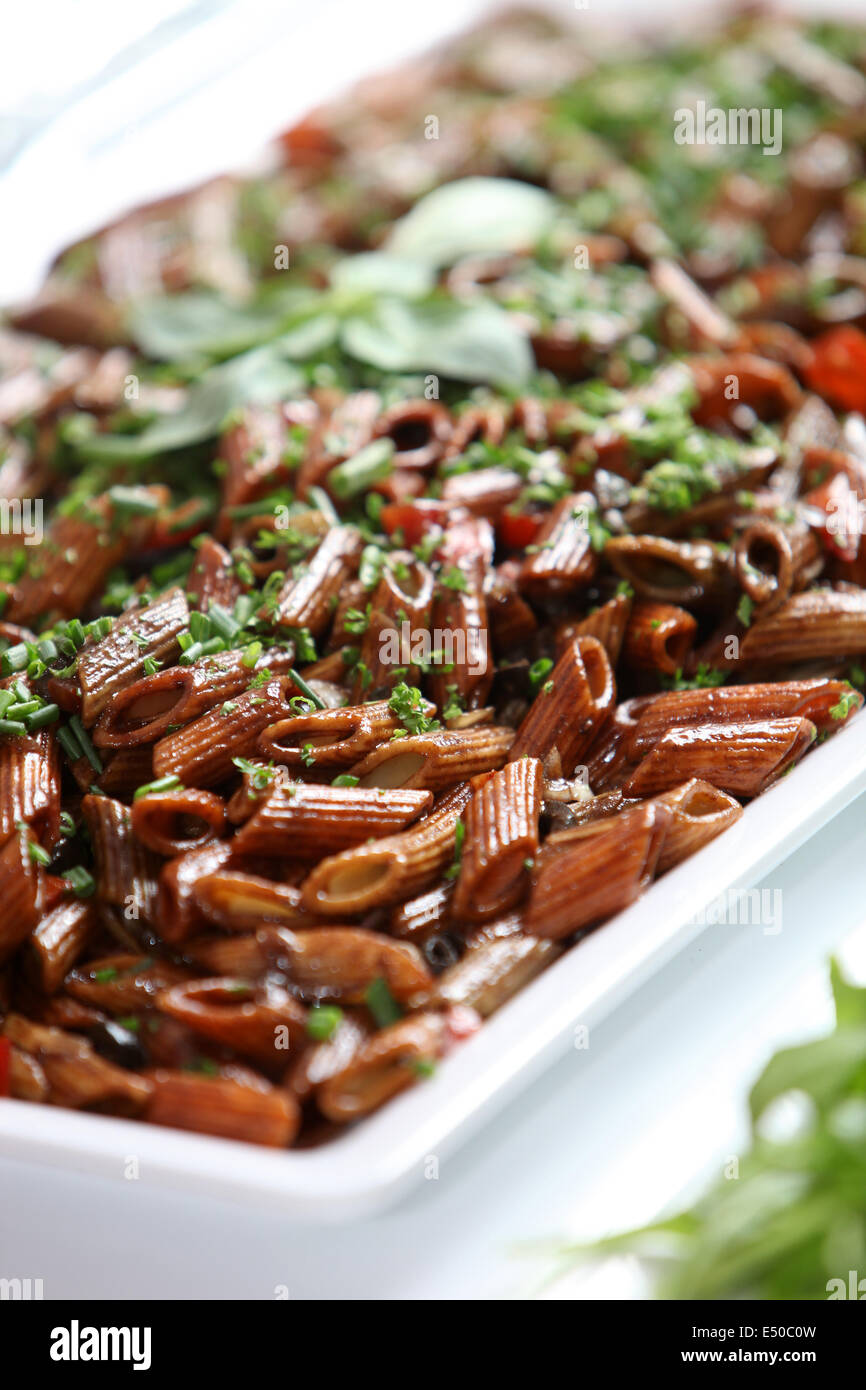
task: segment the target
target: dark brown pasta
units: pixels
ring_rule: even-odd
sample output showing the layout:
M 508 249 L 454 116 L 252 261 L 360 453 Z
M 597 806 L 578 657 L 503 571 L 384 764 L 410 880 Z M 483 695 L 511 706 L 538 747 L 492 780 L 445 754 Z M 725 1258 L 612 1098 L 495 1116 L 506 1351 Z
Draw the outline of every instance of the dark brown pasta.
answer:
M 866 278 L 860 156 L 865 78 L 838 54 L 864 48 L 859 30 L 744 15 L 714 33 L 707 72 L 748 72 L 757 109 L 780 103 L 774 64 L 796 96 L 797 129 L 772 161 L 718 147 L 710 160 L 678 147 L 667 101 L 611 102 L 643 63 L 649 94 L 688 87 L 703 51 L 671 40 L 627 57 L 561 25 L 504 15 L 395 83 L 362 85 L 347 105 L 325 105 L 278 139 L 272 165 L 136 211 L 62 255 L 37 301 L 12 309 L 0 334 L 0 1094 L 283 1148 L 319 1144 L 428 1075 L 489 1018 L 561 955 L 672 871 L 670 888 L 650 892 L 640 929 L 676 895 L 682 863 L 743 818 L 730 843 L 748 841 L 752 799 L 792 772 L 775 803 L 799 796 L 801 756 L 857 767 L 866 674 Z M 443 139 L 419 142 L 419 110 L 440 112 Z M 841 731 L 844 747 L 809 751 Z

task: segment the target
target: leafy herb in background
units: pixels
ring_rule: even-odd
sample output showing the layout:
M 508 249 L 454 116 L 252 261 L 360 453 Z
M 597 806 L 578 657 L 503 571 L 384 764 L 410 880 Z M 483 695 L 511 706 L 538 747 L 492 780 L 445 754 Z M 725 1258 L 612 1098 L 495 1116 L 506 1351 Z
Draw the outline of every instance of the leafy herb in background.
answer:
M 662 1262 L 655 1296 L 668 1299 L 704 1299 L 827 1300 L 829 1283 L 854 1269 L 866 1274 L 866 989 L 848 982 L 835 960 L 830 965 L 837 1026 L 828 1036 L 775 1053 L 754 1085 L 749 1098 L 752 1126 L 751 1147 L 740 1160 L 738 1179 L 722 1179 L 693 1207 L 665 1220 L 588 1245 L 556 1246 L 557 1278 L 570 1265 L 605 1256 L 636 1253 Z M 772 1138 L 771 1109 L 788 1096 L 805 1103 L 805 1120 L 789 1138 Z
M 553 224 L 558 206 L 551 194 L 530 184 L 508 179 L 469 177 L 440 186 L 418 202 L 395 226 L 388 240 L 390 252 L 433 266 L 449 266 L 466 257 L 533 249 Z

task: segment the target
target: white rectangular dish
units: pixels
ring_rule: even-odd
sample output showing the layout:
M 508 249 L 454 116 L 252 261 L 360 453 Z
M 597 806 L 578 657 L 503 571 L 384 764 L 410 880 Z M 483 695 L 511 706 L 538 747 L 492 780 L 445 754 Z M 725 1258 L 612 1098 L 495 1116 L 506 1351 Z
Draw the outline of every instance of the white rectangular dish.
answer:
M 423 1176 L 431 1159 L 442 1160 L 575 1042 L 577 1027 L 591 1028 L 703 931 L 730 930 L 724 922 L 708 926 L 706 909 L 730 891 L 744 890 L 763 877 L 866 788 L 866 714 L 861 714 L 752 805 L 729 831 L 661 879 L 634 905 L 579 943 L 491 1018 L 480 1032 L 442 1063 L 433 1078 L 393 1101 L 344 1137 L 316 1150 L 274 1153 L 248 1145 L 15 1101 L 0 1101 L 0 1155 L 123 1181 L 130 1160 L 137 1160 L 141 1181 L 276 1209 L 294 1218 L 321 1221 L 363 1216 L 391 1204 Z M 751 930 L 784 928 L 781 920 Z
M 440 1065 L 436 1075 L 325 1148 L 281 1154 L 231 1142 L 114 1119 L 11 1101 L 0 1101 L 0 1155 L 121 1181 L 134 1158 L 143 1182 L 267 1207 L 299 1219 L 340 1220 L 382 1209 L 423 1178 L 428 1160 L 443 1159 L 532 1081 L 551 1060 L 574 1045 L 576 1027 L 593 1027 L 702 932 L 728 929 L 704 924 L 700 913 L 723 894 L 755 884 L 866 788 L 866 711 L 750 807 L 730 831 L 659 881 L 634 906 L 589 936 L 499 1011 L 476 1036 Z M 122 209 L 120 205 L 191 182 L 241 157 L 287 120 L 353 76 L 388 64 L 470 21 L 485 5 L 446 3 L 426 17 L 389 11 L 388 44 L 378 48 L 382 16 L 333 5 L 299 35 L 308 50 L 330 59 L 329 75 L 314 61 L 290 93 L 264 78 L 264 63 L 278 63 L 278 45 L 245 66 L 246 86 L 280 105 L 250 104 L 249 126 L 234 131 L 238 146 L 192 139 L 198 128 L 224 133 L 239 109 L 211 78 L 183 105 L 161 113 L 183 137 L 173 142 L 174 164 L 154 156 L 160 133 L 152 121 L 133 134 L 141 141 L 153 134 L 150 158 L 130 159 L 126 122 L 139 117 L 118 105 L 119 92 L 109 86 L 47 132 L 36 148 L 0 181 L 9 203 L 26 211 L 16 219 L 22 256 L 30 243 L 34 284 L 59 246 Z M 40 187 L 39 170 L 67 170 L 78 191 L 62 218 L 45 216 L 36 202 L 27 214 L 23 193 Z M 342 42 L 335 50 L 325 37 L 339 7 Z M 0 280 L 0 299 L 22 293 L 18 278 L 9 290 Z M 47 178 L 40 183 L 59 207 L 65 202 Z M 36 225 L 49 229 L 50 246 L 34 241 Z M 217 148 L 218 164 L 210 169 L 200 152 Z M 5 258 L 6 270 L 19 265 L 14 245 Z M 195 168 L 182 161 L 198 153 Z M 97 187 L 110 202 L 96 202 Z M 335 52 L 345 67 L 334 69 Z M 218 108 L 224 124 L 213 125 Z

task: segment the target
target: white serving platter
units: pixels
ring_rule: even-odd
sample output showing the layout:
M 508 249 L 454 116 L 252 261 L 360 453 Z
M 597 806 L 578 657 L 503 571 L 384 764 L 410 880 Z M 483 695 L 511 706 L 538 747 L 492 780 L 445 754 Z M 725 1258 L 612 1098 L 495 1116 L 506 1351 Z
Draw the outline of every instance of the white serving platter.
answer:
M 866 711 L 750 807 L 730 831 L 652 886 L 639 902 L 581 942 L 492 1017 L 480 1032 L 441 1064 L 436 1074 L 333 1143 L 317 1150 L 279 1152 L 138 1123 L 0 1099 L 0 1156 L 123 1182 L 134 1159 L 141 1182 L 270 1208 L 297 1219 L 338 1221 L 382 1210 L 423 1179 L 431 1159 L 443 1160 L 573 1044 L 577 1027 L 593 1027 L 701 933 L 729 929 L 702 923 L 701 912 L 728 890 L 744 890 L 756 883 L 866 789 Z M 364 73 L 378 71 L 468 25 L 490 6 L 486 0 L 444 0 L 429 13 L 385 1 L 362 11 L 345 0 L 331 0 L 321 11 L 290 6 L 293 34 L 274 28 L 252 55 L 245 52 L 226 70 L 223 61 L 232 34 L 214 35 L 215 62 L 190 75 L 190 53 L 178 49 L 149 57 L 140 69 L 98 89 L 52 125 L 0 179 L 0 204 L 17 208 L 0 282 L 0 303 L 35 288 L 56 251 L 131 204 L 180 188 L 241 161 L 291 119 Z M 282 84 L 287 37 L 306 62 L 293 65 L 291 85 Z M 641 9 L 633 0 L 614 0 L 610 13 L 623 21 Z M 262 0 L 244 8 L 244 30 L 252 31 L 252 9 L 283 10 Z M 172 67 L 182 65 L 187 85 L 178 87 Z M 153 111 L 153 93 L 174 93 Z M 657 13 L 687 7 L 661 0 Z M 567 0 L 553 0 L 548 8 L 572 10 Z M 194 34 L 183 39 L 194 52 L 202 48 Z M 834 0 L 833 12 L 852 7 Z M 251 101 L 237 100 L 241 88 Z
M 331 1144 L 315 1150 L 275 1152 L 240 1143 L 16 1101 L 0 1101 L 0 1155 L 123 1181 L 133 1159 L 142 1182 L 268 1207 L 297 1219 L 324 1221 L 369 1215 L 390 1205 L 424 1177 L 432 1159 L 442 1161 L 535 1078 L 546 1065 L 575 1045 L 578 1028 L 591 1028 L 702 932 L 730 930 L 705 910 L 730 891 L 745 890 L 764 877 L 866 788 L 866 716 L 863 712 L 748 808 L 735 826 L 654 884 L 638 902 L 580 942 L 492 1017 L 476 1035 L 440 1064 L 437 1073 Z M 771 922 L 750 930 L 775 930 Z

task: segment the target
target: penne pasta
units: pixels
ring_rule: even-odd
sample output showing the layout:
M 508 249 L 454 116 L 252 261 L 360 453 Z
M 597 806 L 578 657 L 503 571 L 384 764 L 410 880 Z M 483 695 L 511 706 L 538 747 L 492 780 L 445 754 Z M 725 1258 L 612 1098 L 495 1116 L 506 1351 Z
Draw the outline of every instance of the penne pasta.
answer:
M 623 648 L 623 659 L 637 670 L 651 670 L 672 676 L 686 665 L 697 631 L 697 623 L 693 616 L 683 609 L 672 605 L 652 602 L 640 602 L 633 607 L 626 629 Z
M 559 656 L 575 637 L 589 636 L 598 640 L 604 648 L 613 669 L 618 663 L 632 609 L 632 597 L 630 593 L 620 593 L 579 621 L 566 620 L 558 625 L 556 631 L 556 651 Z
M 156 1007 L 206 1039 L 234 1050 L 268 1071 L 285 1069 L 288 1052 L 299 1046 L 304 1036 L 306 1012 L 292 996 L 274 984 L 258 985 L 229 978 L 210 978 L 177 983 L 160 993 L 156 1001 Z
M 247 757 L 255 752 L 259 736 L 265 728 L 285 714 L 291 694 L 290 678 L 279 678 L 246 690 L 176 731 L 159 739 L 153 749 L 153 765 L 156 778 L 175 776 L 185 785 L 209 788 L 232 775 L 235 757 Z
M 457 833 L 457 824 L 470 799 L 471 787 L 464 782 L 443 795 L 431 811 L 417 826 L 400 834 L 323 859 L 306 880 L 302 888 L 302 902 L 308 909 L 326 916 L 359 915 L 375 907 L 386 906 L 415 895 L 431 884 L 453 859 Z
M 323 771 L 350 767 L 392 736 L 401 726 L 399 718 L 392 710 L 387 699 L 338 709 L 314 710 L 282 720 L 265 728 L 258 739 L 258 751 L 264 757 L 274 759 L 298 774 L 307 769 L 304 752 L 314 755 L 316 770 Z M 435 705 L 423 700 L 418 707 L 426 718 L 435 713 Z
M 457 919 L 481 920 L 503 915 L 521 899 L 528 884 L 527 873 L 538 848 L 543 779 L 541 764 L 536 758 L 523 757 L 484 779 L 474 792 L 464 815 L 465 833 L 459 875 L 453 900 L 453 913 Z
M 392 941 L 378 933 L 355 927 L 321 926 L 297 932 L 281 928 L 261 930 L 258 938 L 268 951 L 272 963 L 308 1001 L 321 1003 L 332 1000 L 353 1004 L 364 1003 L 369 989 L 376 981 L 383 980 L 391 996 L 400 1003 L 407 1002 L 430 987 L 432 977 L 419 951 L 411 943 Z
M 284 1148 L 292 1142 L 300 1126 L 301 1116 L 297 1102 L 284 1090 L 261 1081 L 254 1085 L 240 1082 L 230 1077 L 217 1077 L 159 1069 L 148 1077 L 152 1091 L 144 1116 L 149 1123 L 194 1131 L 275 1148 Z
M 142 797 L 134 803 L 131 812 L 132 833 L 148 849 L 157 854 L 172 857 L 194 848 L 199 848 L 219 838 L 226 829 L 226 815 L 224 801 L 214 793 L 197 790 L 180 789 L 151 793 Z
M 236 650 L 217 653 L 191 666 L 170 667 L 128 685 L 111 699 L 94 729 L 93 742 L 99 748 L 125 748 L 150 744 L 254 686 L 264 672 L 276 678 L 288 673 L 292 665 L 293 653 L 290 646 L 285 649 L 270 649 L 265 657 L 250 665 L 246 650 Z
M 741 659 L 775 664 L 808 659 L 859 655 L 866 652 L 866 593 L 821 589 L 793 595 L 768 617 L 757 619 L 744 635 L 740 644 Z
M 359 1049 L 346 1066 L 321 1084 L 316 1093 L 316 1102 L 321 1112 L 334 1123 L 345 1124 L 371 1112 L 412 1084 L 419 1066 L 428 1068 L 441 1053 L 445 1042 L 445 1028 L 441 1015 L 430 1012 L 414 1015 L 383 1029 Z
M 39 843 L 51 847 L 58 841 L 61 807 L 60 761 L 53 729 L 48 727 L 27 735 L 3 740 L 0 744 L 0 844 L 7 840 L 21 823 L 28 825 Z
M 672 817 L 666 833 L 656 871 L 660 874 L 674 867 L 723 832 L 742 815 L 742 807 L 733 797 L 709 783 L 695 778 L 661 795 L 659 802 L 671 808 Z
M 734 795 L 754 797 L 791 769 L 818 736 L 815 725 L 805 718 L 780 718 L 728 724 L 702 724 L 668 730 L 640 762 L 622 787 L 626 795 L 649 796 L 673 788 L 685 779 L 698 778 Z
M 155 855 L 138 843 L 133 831 L 130 809 L 108 796 L 89 794 L 82 800 L 82 810 L 92 845 L 98 874 L 98 890 L 101 900 L 127 910 L 131 920 L 151 920 L 155 904 L 159 861 Z
M 501 767 L 514 740 L 514 730 L 493 725 L 481 725 L 461 730 L 436 730 L 430 733 L 395 739 L 377 748 L 352 767 L 351 775 L 357 777 L 360 788 L 412 787 L 438 793 L 460 782 Z
M 302 908 L 300 890 L 290 883 L 274 881 L 259 875 L 223 866 L 197 879 L 192 890 L 193 899 L 198 911 L 204 918 L 226 930 L 238 932 L 254 930 L 264 922 L 295 927 L 317 926 L 319 919 Z
M 652 749 L 667 730 L 675 726 L 683 728 L 706 724 L 732 724 L 769 719 L 800 717 L 812 722 L 820 734 L 827 734 L 840 727 L 851 714 L 861 707 L 862 697 L 843 681 L 815 678 L 807 680 L 667 692 L 654 697 L 637 711 L 627 743 L 629 757 L 636 761 Z
M 708 542 L 679 542 L 655 536 L 623 536 L 610 539 L 605 546 L 605 557 L 616 573 L 632 587 L 639 598 L 682 607 L 712 605 L 721 606 L 732 591 L 733 584 L 723 550 Z
M 434 592 L 433 576 L 429 568 L 407 552 L 393 552 L 371 597 L 369 619 L 361 639 L 360 650 L 352 691 L 353 702 L 377 699 L 390 690 L 401 680 L 416 683 L 420 670 L 417 656 L 412 655 L 418 635 L 429 630 Z
M 0 900 L 4 906 L 0 918 L 0 966 L 7 962 L 22 942 L 26 940 L 37 926 L 43 911 L 45 899 L 45 877 L 40 862 L 30 854 L 32 840 L 26 827 L 14 832 L 0 849 Z
M 473 1008 L 482 1018 L 488 1017 L 523 988 L 557 957 L 559 950 L 553 941 L 519 933 L 483 941 L 439 977 L 435 989 L 436 999 L 447 1005 Z
M 309 858 L 342 851 L 403 829 L 432 805 L 433 798 L 430 792 L 412 790 L 289 784 L 278 787 L 236 834 L 233 846 L 238 854 Z
M 265 605 L 258 616 L 283 627 L 307 629 L 314 637 L 319 635 L 331 619 L 342 588 L 356 569 L 362 546 L 360 535 L 352 526 L 337 526 L 330 529 L 307 561 L 294 567 L 275 597 L 272 605 Z
M 522 563 L 519 584 L 532 595 L 553 595 L 569 593 L 590 583 L 598 570 L 598 560 L 591 543 L 590 522 L 596 519 L 597 503 L 591 494 L 579 493 L 565 497 L 557 503 L 543 524 L 533 545 L 533 554 Z
M 68 974 L 97 932 L 98 922 L 95 904 L 91 901 L 61 902 L 45 916 L 34 930 L 30 939 L 28 962 L 33 979 L 44 994 L 52 995 L 58 992 Z
M 78 659 L 77 675 L 82 693 L 81 716 L 85 726 L 92 726 L 116 693 L 141 675 L 146 660 L 164 661 L 179 651 L 178 636 L 188 626 L 189 616 L 185 596 L 178 588 L 160 597 L 144 607 L 125 614 L 106 637 L 82 651 Z
M 509 754 L 509 761 L 514 761 L 527 755 L 542 761 L 546 769 L 552 760 L 555 764 L 554 775 L 570 776 L 613 709 L 616 697 L 614 676 L 604 648 L 595 638 L 581 637 L 573 640 L 559 658 L 520 726 Z
M 655 801 L 584 826 L 571 833 L 567 844 L 544 849 L 536 861 L 525 919 L 525 930 L 529 935 L 557 940 L 600 922 L 627 907 L 644 891 L 654 876 L 672 815 L 671 807 Z

